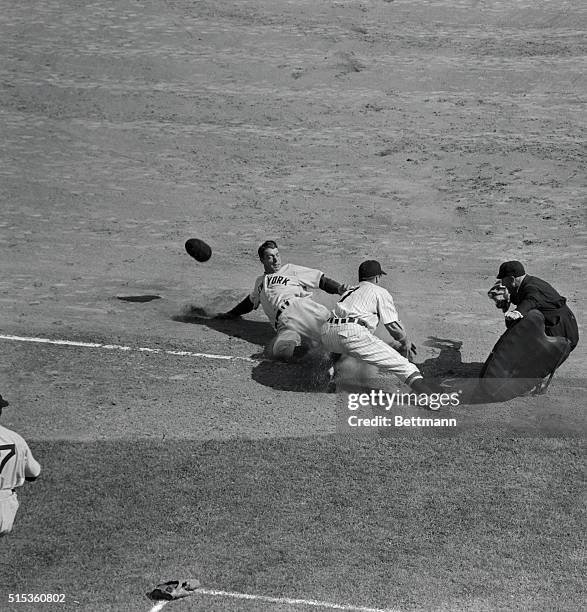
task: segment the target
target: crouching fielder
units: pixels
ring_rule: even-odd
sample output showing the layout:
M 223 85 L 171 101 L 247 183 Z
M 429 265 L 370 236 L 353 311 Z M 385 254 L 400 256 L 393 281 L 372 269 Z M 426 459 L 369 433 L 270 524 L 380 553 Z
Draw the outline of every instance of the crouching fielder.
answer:
M 431 389 L 425 384 L 418 367 L 409 361 L 415 347 L 411 342 L 400 321 L 391 294 L 379 284 L 381 276 L 386 274 L 381 268 L 380 262 L 369 260 L 362 263 L 359 268 L 359 284 L 344 293 L 321 329 L 321 338 L 323 346 L 334 354 L 351 356 L 394 374 L 417 393 L 430 393 Z M 374 334 L 377 326 L 381 321 L 392 337 L 400 343 L 399 351 L 393 348 Z M 334 369 L 331 367 L 331 383 L 334 378 Z

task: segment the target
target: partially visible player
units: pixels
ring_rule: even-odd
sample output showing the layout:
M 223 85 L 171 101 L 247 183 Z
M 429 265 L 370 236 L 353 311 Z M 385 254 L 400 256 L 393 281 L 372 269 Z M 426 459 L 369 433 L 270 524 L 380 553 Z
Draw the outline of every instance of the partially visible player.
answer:
M 276 330 L 277 334 L 270 347 L 270 353 L 274 358 L 288 361 L 295 357 L 295 350 L 299 347 L 307 348 L 319 344 L 321 326 L 329 316 L 329 309 L 312 300 L 312 290 L 319 288 L 330 294 L 342 295 L 348 287 L 326 277 L 322 271 L 288 263 L 283 265 L 276 241 L 266 240 L 258 249 L 258 256 L 264 267 L 264 274 L 258 277 L 250 294 L 231 310 L 215 317 L 222 319 L 236 318 L 257 308 L 261 305 L 267 317 Z
M 0 536 L 6 535 L 12 531 L 14 521 L 19 505 L 15 489 L 23 485 L 25 481 L 33 481 L 40 475 L 41 467 L 32 454 L 25 440 L 17 433 L 0 425 Z M 0 417 L 3 409 L 9 403 L 0 396 Z
M 358 273 L 359 284 L 345 292 L 322 327 L 321 338 L 323 346 L 336 355 L 349 355 L 395 375 L 415 392 L 428 394 L 432 391 L 424 381 L 423 377 L 417 366 L 409 360 L 416 349 L 400 321 L 391 294 L 379 284 L 382 276 L 386 274 L 378 261 L 368 260 L 360 264 Z M 399 343 L 399 350 L 395 349 L 374 334 L 379 323 L 383 324 L 394 340 Z M 331 368 L 331 384 L 334 377 L 334 368 Z

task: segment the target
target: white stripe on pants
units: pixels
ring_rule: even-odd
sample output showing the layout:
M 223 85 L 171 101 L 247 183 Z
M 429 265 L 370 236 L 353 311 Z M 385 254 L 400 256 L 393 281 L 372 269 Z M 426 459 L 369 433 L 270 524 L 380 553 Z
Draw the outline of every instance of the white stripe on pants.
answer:
M 414 375 L 420 373 L 418 368 L 385 342 L 373 334 L 365 327 L 357 323 L 334 324 L 326 322 L 322 327 L 321 338 L 323 346 L 329 351 L 351 356 L 376 366 L 385 371 L 393 373 L 403 382 Z

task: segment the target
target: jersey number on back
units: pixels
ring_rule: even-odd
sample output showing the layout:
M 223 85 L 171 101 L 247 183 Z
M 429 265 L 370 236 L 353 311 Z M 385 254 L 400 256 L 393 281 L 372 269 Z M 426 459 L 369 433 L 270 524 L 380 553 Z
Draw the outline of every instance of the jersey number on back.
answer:
M 4 467 L 11 457 L 15 456 L 16 452 L 16 444 L 7 444 L 3 445 L 0 445 L 0 474 Z

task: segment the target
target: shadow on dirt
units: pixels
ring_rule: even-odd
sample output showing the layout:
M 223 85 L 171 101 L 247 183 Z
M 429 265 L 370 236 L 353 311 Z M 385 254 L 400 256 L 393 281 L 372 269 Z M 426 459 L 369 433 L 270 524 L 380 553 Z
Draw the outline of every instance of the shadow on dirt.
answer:
M 116 298 L 122 301 L 138 303 L 144 303 L 152 301 L 157 299 L 161 299 L 161 296 L 157 295 L 150 294 L 146 295 L 142 295 L 116 296 Z
M 418 366 L 426 379 L 441 385 L 446 392 L 459 391 L 462 403 L 470 404 L 477 403 L 487 403 L 487 399 L 477 398 L 478 379 L 483 363 L 463 363 L 461 353 L 462 342 L 434 337 L 430 337 L 424 344 L 441 350 L 437 357 L 428 359 Z M 328 382 L 328 368 L 330 364 L 327 354 L 314 350 L 297 363 L 287 363 L 265 361 L 256 366 L 252 372 L 252 378 L 261 384 L 279 390 L 303 392 L 325 392 Z M 377 374 L 377 368 L 357 361 L 349 357 L 342 360 L 338 367 L 336 391 L 340 393 L 362 393 L 386 387 L 386 382 L 381 373 Z
M 328 382 L 328 368 L 330 364 L 328 355 L 319 350 L 312 350 L 297 362 L 287 363 L 267 360 L 260 363 L 252 369 L 252 379 L 265 386 L 284 391 L 305 392 L 325 392 Z
M 424 378 L 437 393 L 459 393 L 460 405 L 487 404 L 497 402 L 481 393 L 479 386 L 479 375 L 484 364 L 480 362 L 465 363 L 462 359 L 461 350 L 463 342 L 431 336 L 423 345 L 441 350 L 439 355 L 416 364 Z M 336 389 L 337 393 L 368 393 L 372 390 L 381 390 L 391 393 L 395 391 L 402 392 L 410 392 L 409 388 L 401 383 L 394 377 L 379 371 L 375 367 L 357 361 L 351 358 L 346 358 L 339 363 Z
M 440 353 L 437 357 L 428 359 L 417 365 L 425 378 L 438 378 L 455 377 L 469 379 L 477 379 L 482 369 L 483 363 L 479 362 L 463 363 L 461 354 L 462 342 L 458 341 L 431 336 L 423 344 L 428 347 L 440 349 Z
M 267 323 L 249 320 L 241 318 L 233 320 L 214 319 L 213 317 L 206 309 L 194 306 L 189 306 L 181 314 L 173 316 L 172 320 L 183 323 L 202 325 L 219 332 L 235 338 L 239 338 L 262 347 L 266 346 L 270 341 L 275 333 L 271 326 Z
M 256 345 L 260 346 L 262 350 L 250 357 L 264 359 L 252 369 L 252 379 L 260 384 L 278 390 L 300 392 L 324 392 L 328 382 L 328 356 L 319 350 L 311 350 L 296 362 L 287 363 L 266 359 L 266 349 L 276 333 L 268 323 L 248 320 L 243 318 L 231 320 L 213 318 L 213 313 L 201 307 L 190 305 L 181 314 L 173 316 L 172 320 L 183 323 L 202 325 L 219 332 L 235 338 L 239 338 Z
M 435 337 L 430 337 L 423 345 L 440 349 L 440 354 L 436 357 L 425 361 L 418 366 L 426 379 L 433 381 L 448 392 L 458 391 L 461 398 L 460 405 L 491 404 L 500 404 L 516 397 L 542 394 L 546 390 L 541 388 L 542 378 L 509 377 L 501 379 L 488 377 L 480 384 L 480 376 L 484 363 L 479 362 L 463 363 L 460 351 L 463 342 Z M 509 396 L 503 398 L 503 392 L 507 392 Z M 488 382 L 492 384 L 483 384 Z
M 419 369 L 427 380 L 433 381 L 449 393 L 456 391 L 460 394 L 462 404 L 471 404 L 490 403 L 491 399 L 480 395 L 478 383 L 483 364 L 482 362 L 475 362 L 465 363 L 462 359 L 461 350 L 463 343 L 460 341 L 430 336 L 423 344 L 428 347 L 439 349 L 440 353 L 437 357 L 431 358 L 418 365 Z

